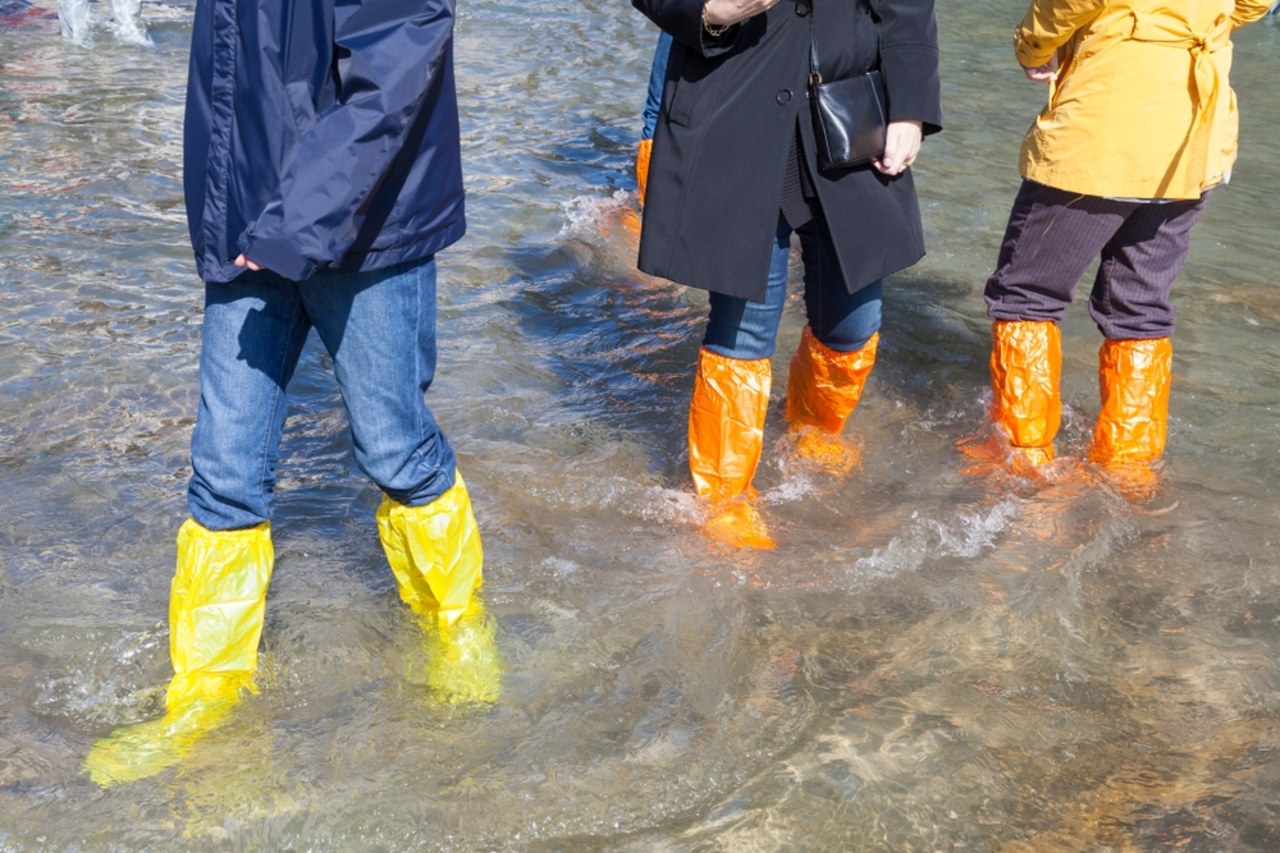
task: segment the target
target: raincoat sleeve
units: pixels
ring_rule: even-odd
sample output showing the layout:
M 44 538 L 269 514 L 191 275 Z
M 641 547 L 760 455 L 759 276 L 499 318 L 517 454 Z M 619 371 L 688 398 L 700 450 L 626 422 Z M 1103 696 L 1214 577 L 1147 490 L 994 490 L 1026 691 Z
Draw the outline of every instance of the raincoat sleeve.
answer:
M 336 100 L 301 138 L 270 202 L 240 238 L 239 248 L 249 259 L 291 280 L 304 280 L 318 269 L 340 262 L 356 239 L 364 205 L 383 180 L 421 109 L 430 108 L 433 82 L 440 77 L 451 48 L 454 13 L 454 0 L 421 0 L 412 4 L 397 0 L 336 0 L 334 9 L 335 73 L 339 82 Z
M 1236 0 L 1233 13 L 1231 17 L 1234 27 L 1238 28 L 1258 20 L 1266 15 L 1275 0 Z
M 1068 42 L 1076 32 L 1087 24 L 1101 12 L 1106 4 L 1106 0 L 1034 0 L 1015 34 L 1015 53 L 1019 64 L 1025 68 L 1036 68 L 1047 64 L 1057 50 Z
M 886 89 L 890 121 L 911 120 L 922 122 L 926 135 L 942 128 L 938 35 L 933 0 L 873 0 L 871 6 L 878 28 L 880 43 L 880 67 Z
M 701 55 L 710 58 L 729 51 L 735 45 L 741 26 L 731 26 L 718 37 L 711 37 L 704 29 L 701 18 L 704 0 L 632 0 L 632 5 L 675 39 Z

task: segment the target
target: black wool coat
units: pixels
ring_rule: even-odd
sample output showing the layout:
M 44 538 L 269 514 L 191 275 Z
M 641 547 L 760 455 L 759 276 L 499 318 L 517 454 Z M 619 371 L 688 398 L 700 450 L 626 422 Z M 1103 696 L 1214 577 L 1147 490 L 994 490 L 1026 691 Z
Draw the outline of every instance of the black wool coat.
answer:
M 774 236 L 778 221 L 784 169 L 794 133 L 799 127 L 803 156 L 832 236 L 847 287 L 851 292 L 918 261 L 925 252 L 919 208 L 910 171 L 890 179 L 869 166 L 829 174 L 818 171 L 807 86 L 811 32 L 816 39 L 824 79 L 833 80 L 879 68 L 884 76 L 890 120 L 920 120 L 926 134 L 942 129 L 934 0 L 787 0 L 713 38 L 700 23 L 703 0 L 632 0 L 632 4 L 674 37 L 652 151 L 639 256 L 640 270 L 698 288 L 763 302 Z

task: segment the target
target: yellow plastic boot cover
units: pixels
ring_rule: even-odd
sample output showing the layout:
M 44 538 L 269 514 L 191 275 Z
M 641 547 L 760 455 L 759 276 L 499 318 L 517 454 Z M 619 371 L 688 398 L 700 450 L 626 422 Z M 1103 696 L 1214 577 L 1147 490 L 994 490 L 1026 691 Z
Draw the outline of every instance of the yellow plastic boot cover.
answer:
M 166 691 L 166 713 L 163 719 L 124 727 L 95 744 L 85 762 L 85 770 L 96 783 L 104 785 L 148 777 L 181 760 L 208 731 L 224 721 L 242 690 L 256 691 L 253 681 L 274 555 L 268 522 L 242 530 L 210 531 L 189 518 L 182 526 L 178 536 L 177 565 L 170 596 L 170 654 L 175 674 Z
M 643 139 L 638 143 L 637 148 L 635 167 L 639 205 L 643 207 L 645 200 L 652 147 L 652 139 Z
M 689 449 L 691 473 L 697 495 L 711 500 L 713 507 L 705 529 L 714 538 L 739 547 L 771 548 L 774 544 L 754 507 L 749 504 L 752 480 L 760 459 L 763 445 L 763 432 L 771 386 L 771 366 L 769 358 L 746 360 L 728 358 L 704 348 L 700 352 L 689 416 Z
M 1172 349 L 1170 338 L 1144 340 L 1105 340 L 1099 352 L 1099 381 L 1102 405 L 1095 427 L 1091 458 L 1103 465 L 1153 462 L 1163 454 L 1166 440 L 1171 379 Z
M 1008 434 L 1011 445 L 1028 461 L 1036 466 L 1053 460 L 1053 445 L 1061 420 L 1060 382 L 1061 366 L 1061 340 L 1058 325 L 1047 321 L 997 321 L 993 324 L 990 366 L 994 395 L 993 418 Z
M 400 597 L 418 614 L 435 617 L 443 626 L 456 622 L 468 608 L 474 591 L 481 585 L 483 554 L 480 535 L 466 487 L 460 474 L 455 474 L 455 484 L 429 505 L 417 507 L 405 506 L 385 496 L 377 512 L 379 536 L 397 584 Z
M 846 473 L 859 463 L 857 452 L 834 439 L 858 404 L 875 361 L 879 338 L 878 332 L 859 350 L 848 352 L 833 351 L 816 339 L 810 326 L 806 325 L 791 363 L 787 387 L 786 418 L 797 439 L 797 450 L 801 458 L 813 461 L 838 473 Z

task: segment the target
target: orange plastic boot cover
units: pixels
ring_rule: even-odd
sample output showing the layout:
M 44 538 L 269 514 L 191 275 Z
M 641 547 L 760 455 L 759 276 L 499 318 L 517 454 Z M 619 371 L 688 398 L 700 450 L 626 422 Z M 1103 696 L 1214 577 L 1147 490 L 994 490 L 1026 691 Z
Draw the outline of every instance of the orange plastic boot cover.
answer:
M 718 501 L 747 493 L 761 456 L 764 428 L 771 385 L 771 366 L 769 358 L 746 360 L 728 358 L 704 348 L 700 350 L 698 367 L 689 414 L 689 446 L 690 468 L 697 495 Z
M 1102 464 L 1152 462 L 1162 455 L 1166 442 L 1171 373 L 1172 350 L 1170 338 L 1105 340 L 1099 352 L 1099 381 L 1102 405 L 1095 427 L 1091 459 Z
M 879 337 L 877 332 L 859 351 L 841 352 L 828 348 L 816 339 L 809 325 L 805 325 L 799 345 L 791 363 L 787 386 L 786 418 L 792 426 L 815 426 L 828 433 L 838 433 L 857 405 L 875 361 Z
M 997 321 L 993 324 L 990 366 L 994 395 L 993 417 L 1008 433 L 1012 446 L 1021 450 L 1027 459 L 1035 464 L 1045 464 L 1053 459 L 1053 442 L 1059 429 L 1061 417 L 1060 383 L 1061 367 L 1061 339 L 1058 325 L 1048 321 Z
M 643 139 L 638 143 L 635 166 L 639 205 L 643 207 L 646 193 L 652 146 L 652 139 Z

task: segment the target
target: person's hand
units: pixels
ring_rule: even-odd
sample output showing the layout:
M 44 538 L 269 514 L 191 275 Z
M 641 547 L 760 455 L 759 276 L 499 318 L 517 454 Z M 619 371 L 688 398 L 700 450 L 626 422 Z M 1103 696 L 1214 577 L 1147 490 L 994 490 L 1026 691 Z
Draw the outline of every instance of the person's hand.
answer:
M 890 122 L 887 128 L 885 148 L 880 157 L 871 159 L 873 167 L 885 175 L 894 176 L 900 174 L 913 164 L 920 150 L 922 142 L 922 122 L 914 120 L 899 120 Z
M 1058 72 L 1058 63 L 1057 56 L 1055 53 L 1049 62 L 1043 65 L 1032 68 L 1023 68 L 1024 73 L 1028 79 L 1037 82 L 1047 83 L 1055 80 Z
M 704 7 L 705 20 L 711 25 L 717 27 L 733 25 L 768 10 L 777 4 L 780 0 L 706 0 Z
M 259 271 L 263 269 L 259 264 L 249 259 L 245 255 L 241 254 L 234 261 L 234 266 L 241 268 L 245 268 L 251 271 Z

